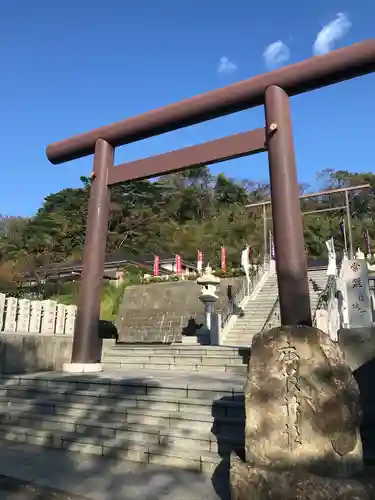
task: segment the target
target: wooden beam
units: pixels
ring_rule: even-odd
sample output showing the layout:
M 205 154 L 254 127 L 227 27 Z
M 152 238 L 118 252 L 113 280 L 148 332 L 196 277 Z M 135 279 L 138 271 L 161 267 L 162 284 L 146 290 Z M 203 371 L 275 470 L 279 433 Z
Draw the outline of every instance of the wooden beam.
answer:
M 121 164 L 108 170 L 108 174 L 107 185 L 109 186 L 131 180 L 137 180 L 149 178 L 190 168 L 208 165 L 232 159 L 246 156 L 266 151 L 265 128 L 259 128 L 248 132 L 241 133 L 193 146 L 147 158 Z

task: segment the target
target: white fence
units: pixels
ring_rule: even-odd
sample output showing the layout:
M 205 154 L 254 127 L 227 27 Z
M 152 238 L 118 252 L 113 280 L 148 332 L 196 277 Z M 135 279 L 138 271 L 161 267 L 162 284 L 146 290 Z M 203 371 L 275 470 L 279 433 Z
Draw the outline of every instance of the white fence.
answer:
M 49 335 L 59 334 L 60 335 L 73 335 L 76 315 L 77 307 L 73 305 L 67 306 L 52 300 L 36 301 L 38 300 L 19 299 L 12 297 L 8 297 L 4 294 L 0 294 L 0 332 L 9 333 L 39 333 Z

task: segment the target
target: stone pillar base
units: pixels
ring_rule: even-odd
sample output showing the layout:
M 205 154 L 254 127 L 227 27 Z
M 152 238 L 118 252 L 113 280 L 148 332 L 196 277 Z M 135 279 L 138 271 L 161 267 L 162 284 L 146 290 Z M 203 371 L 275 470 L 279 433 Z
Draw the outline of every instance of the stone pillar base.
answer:
M 101 363 L 64 363 L 62 369 L 63 372 L 70 373 L 96 373 L 101 372 L 103 371 L 103 367 Z
M 197 336 L 184 336 L 182 337 L 182 341 L 181 343 L 185 345 L 199 345 L 198 338 Z

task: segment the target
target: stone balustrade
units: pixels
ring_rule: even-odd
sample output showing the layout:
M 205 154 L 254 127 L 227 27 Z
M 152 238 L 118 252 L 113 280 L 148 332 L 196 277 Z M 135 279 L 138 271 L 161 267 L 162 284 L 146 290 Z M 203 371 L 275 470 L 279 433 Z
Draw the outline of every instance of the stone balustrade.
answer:
M 10 297 L 0 293 L 0 332 L 7 333 L 26 333 L 52 335 L 73 335 L 77 308 L 75 305 L 64 305 L 52 300 L 45 300 L 41 301 L 37 300 L 21 299 Z

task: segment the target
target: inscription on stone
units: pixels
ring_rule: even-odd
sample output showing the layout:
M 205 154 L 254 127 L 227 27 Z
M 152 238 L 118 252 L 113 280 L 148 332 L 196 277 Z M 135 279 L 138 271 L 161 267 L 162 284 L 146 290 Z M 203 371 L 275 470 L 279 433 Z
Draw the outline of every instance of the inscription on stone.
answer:
M 344 326 L 350 328 L 358 328 L 371 326 L 372 322 L 372 314 L 368 275 L 367 262 L 363 260 L 348 261 L 343 261 L 341 274 L 343 283 L 343 288 L 342 292 L 346 298 L 347 316 Z
M 290 451 L 292 451 L 296 444 L 302 444 L 300 432 L 300 403 L 298 395 L 300 391 L 298 380 L 299 363 L 300 359 L 295 347 L 288 342 L 287 345 L 279 350 L 280 354 L 279 361 L 282 365 L 282 368 L 281 372 L 285 380 L 285 393 L 284 397 L 285 403 L 285 415 L 286 419 L 285 430 L 286 442 Z

